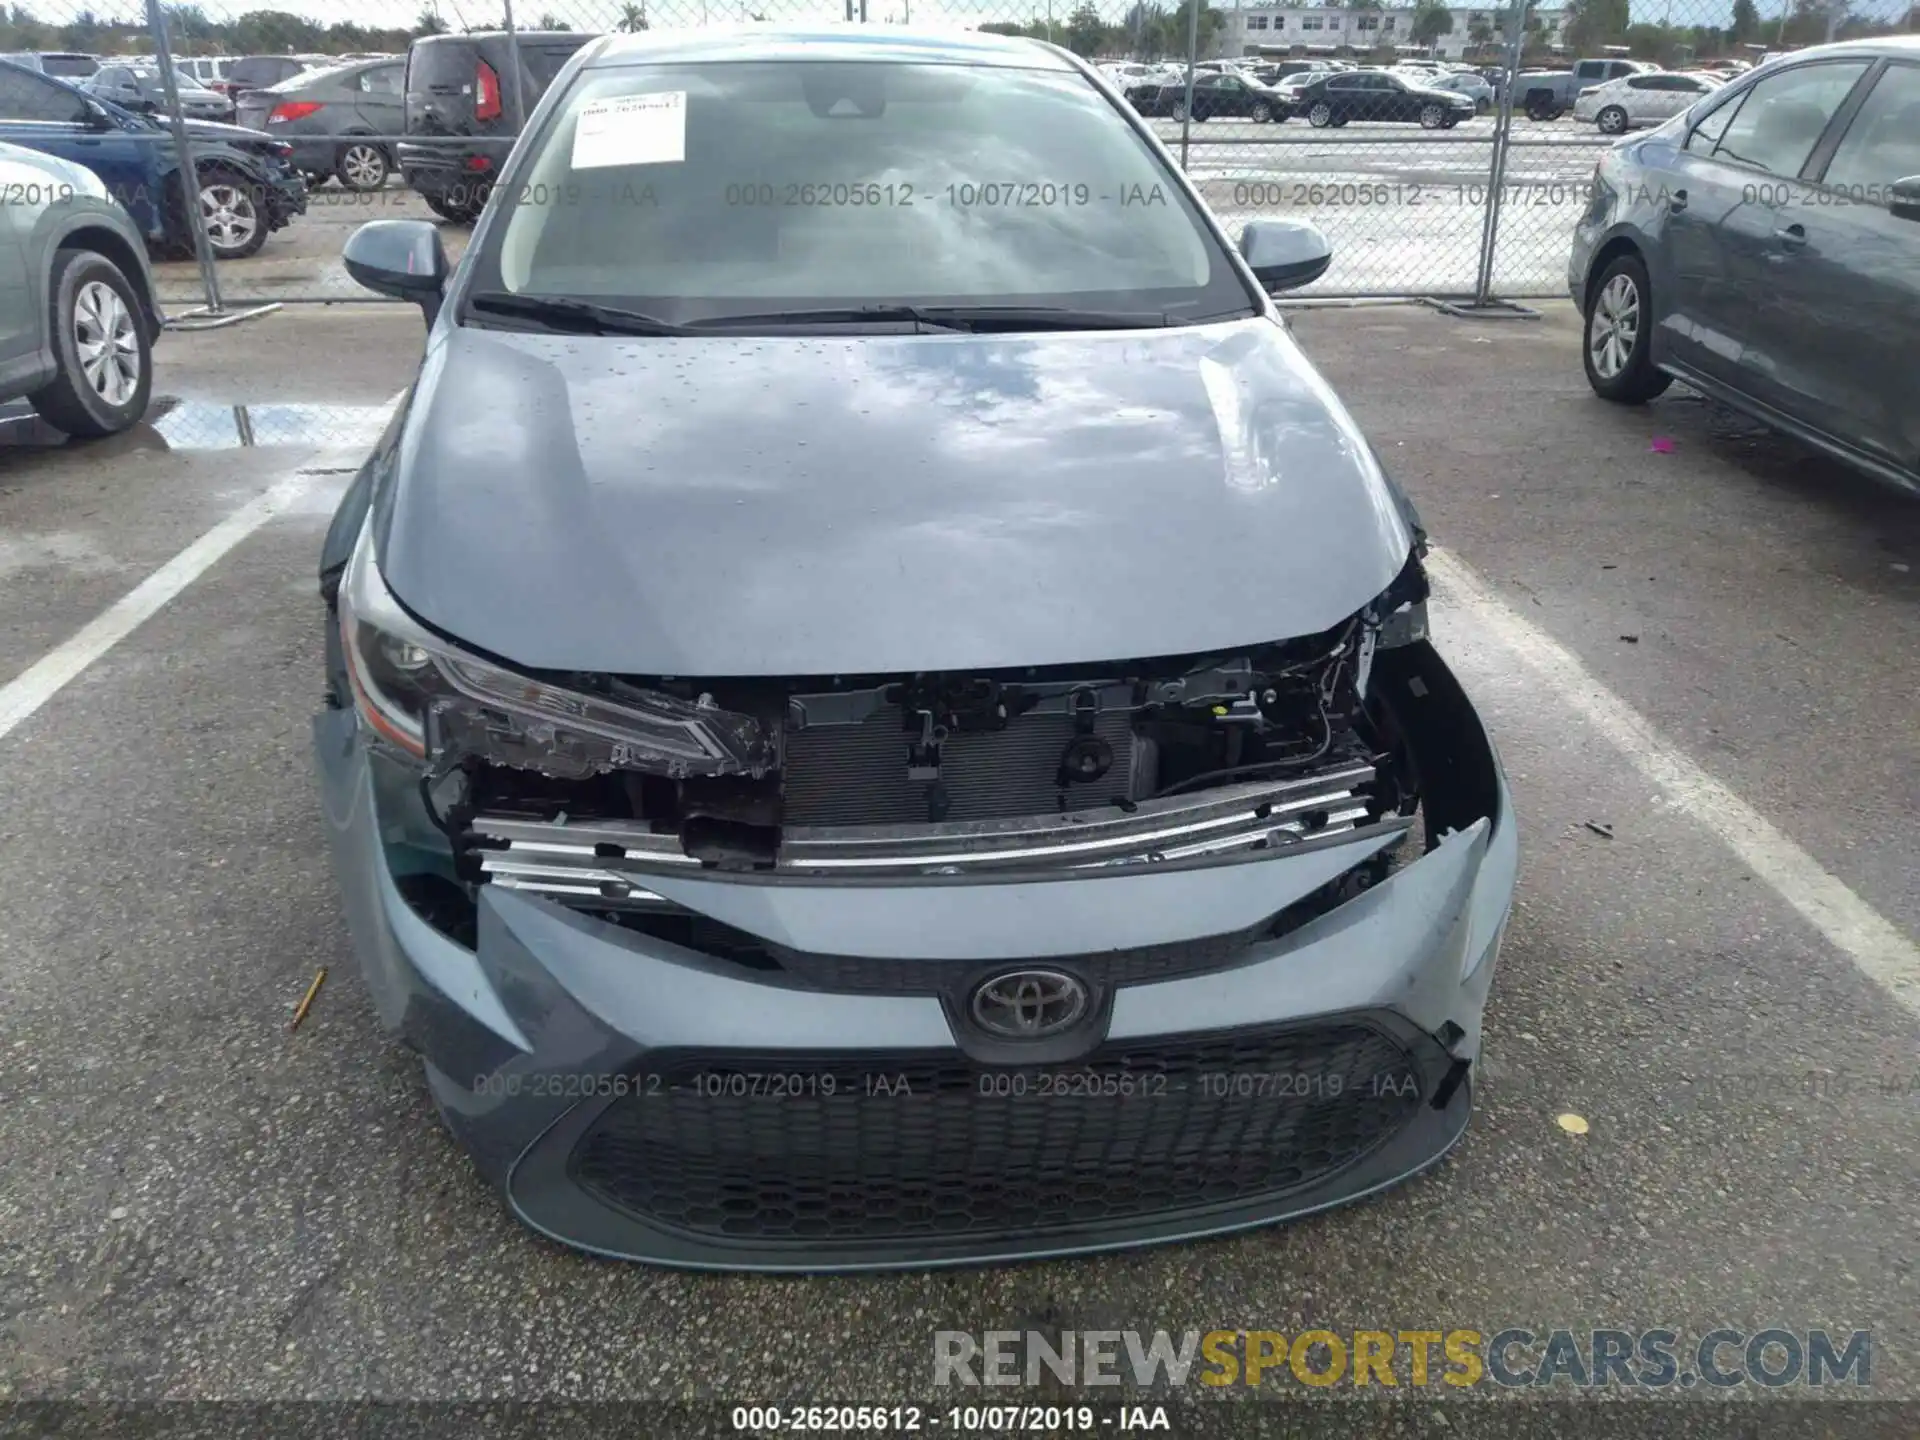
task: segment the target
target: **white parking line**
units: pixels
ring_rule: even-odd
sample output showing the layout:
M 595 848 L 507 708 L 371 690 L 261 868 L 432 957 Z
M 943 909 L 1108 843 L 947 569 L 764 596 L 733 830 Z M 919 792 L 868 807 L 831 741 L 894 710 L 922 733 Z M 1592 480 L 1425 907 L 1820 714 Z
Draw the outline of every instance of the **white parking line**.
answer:
M 358 466 L 378 438 L 403 390 L 379 409 L 376 425 L 372 416 L 355 424 L 353 439 L 315 455 L 199 537 L 97 617 L 0 689 L 0 740 L 4 738 L 112 648 L 160 610 L 246 538 L 295 502 L 318 474 L 345 465 Z
M 1670 805 L 1716 834 L 1746 866 L 1904 1008 L 1920 1016 L 1920 947 L 1741 798 L 1705 772 L 1661 736 L 1646 719 L 1596 679 L 1573 654 L 1502 601 L 1474 570 L 1437 547 L 1427 559 L 1438 597 L 1466 612 L 1474 625 L 1533 672 L 1555 699 L 1564 702 L 1609 740 Z

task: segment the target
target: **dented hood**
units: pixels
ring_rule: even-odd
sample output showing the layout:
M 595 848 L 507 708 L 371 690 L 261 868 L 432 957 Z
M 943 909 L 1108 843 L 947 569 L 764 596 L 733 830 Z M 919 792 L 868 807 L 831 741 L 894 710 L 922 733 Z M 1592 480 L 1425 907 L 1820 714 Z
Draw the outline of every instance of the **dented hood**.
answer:
M 401 435 L 397 478 L 379 537 L 382 572 L 402 603 L 449 636 L 524 667 L 688 676 L 842 675 L 1080 663 L 1222 650 L 1325 630 L 1367 603 L 1396 577 L 1413 539 L 1401 504 L 1345 410 L 1278 323 L 1261 318 L 1209 326 L 1084 334 L 598 338 L 441 327 L 430 349 Z

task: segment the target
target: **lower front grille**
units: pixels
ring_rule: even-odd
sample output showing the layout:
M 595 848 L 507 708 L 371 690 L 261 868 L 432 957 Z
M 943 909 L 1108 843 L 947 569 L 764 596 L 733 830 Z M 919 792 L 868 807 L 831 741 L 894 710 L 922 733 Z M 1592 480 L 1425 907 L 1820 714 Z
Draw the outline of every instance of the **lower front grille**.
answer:
M 942 1237 L 1041 1235 L 1279 1197 L 1329 1178 L 1393 1136 L 1424 1102 L 1419 1071 L 1401 1044 L 1366 1022 L 1348 1022 L 1109 1045 L 1067 1068 L 1040 1070 L 982 1067 L 952 1053 L 828 1057 L 697 1055 L 653 1063 L 583 1134 L 570 1159 L 572 1180 L 600 1201 L 648 1223 L 721 1241 L 827 1246 Z
M 907 779 L 908 733 L 901 728 L 900 710 L 889 705 L 858 725 L 821 726 L 802 730 L 786 738 L 784 816 L 789 825 L 909 824 L 928 820 L 927 784 Z M 999 731 L 955 733 L 943 745 L 942 780 L 951 803 L 945 819 L 963 821 L 1053 814 L 1062 809 L 1057 775 L 1065 749 L 1077 732 L 1067 715 L 1028 715 Z M 1113 766 L 1099 782 L 1070 789 L 1067 800 L 1072 808 L 1103 803 L 1113 795 L 1135 798 L 1130 777 L 1135 742 L 1128 713 L 1115 711 L 1098 716 L 1093 731 L 1113 747 Z

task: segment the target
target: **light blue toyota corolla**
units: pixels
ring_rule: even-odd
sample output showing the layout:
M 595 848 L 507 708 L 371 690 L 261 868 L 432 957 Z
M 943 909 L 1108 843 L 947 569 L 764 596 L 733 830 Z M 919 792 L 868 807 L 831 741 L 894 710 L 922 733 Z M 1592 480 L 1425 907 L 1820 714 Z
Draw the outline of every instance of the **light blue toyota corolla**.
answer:
M 419 378 L 336 518 L 323 560 L 331 699 L 315 723 L 320 776 L 353 941 L 382 1021 L 421 1054 L 442 1115 L 522 1220 L 556 1239 L 603 1254 L 695 1267 L 824 1270 L 987 1261 L 1205 1236 L 1306 1213 L 1387 1187 L 1440 1159 L 1467 1126 L 1483 1011 L 1515 880 L 1515 819 L 1488 734 L 1427 636 L 1423 533 L 1411 508 L 1269 299 L 1327 269 L 1325 240 L 1305 225 L 1253 222 L 1235 247 L 1124 101 L 1064 50 L 999 37 L 757 27 L 730 34 L 607 37 L 584 49 L 550 87 L 452 275 L 431 227 L 383 221 L 355 233 L 346 263 L 365 285 L 422 302 L 431 330 Z

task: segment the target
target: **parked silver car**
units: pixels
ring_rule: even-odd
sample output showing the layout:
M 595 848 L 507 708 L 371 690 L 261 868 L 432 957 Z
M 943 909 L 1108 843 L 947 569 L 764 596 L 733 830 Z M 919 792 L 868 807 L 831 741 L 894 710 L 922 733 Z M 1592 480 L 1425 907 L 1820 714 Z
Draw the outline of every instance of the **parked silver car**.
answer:
M 419 1050 L 442 1114 L 522 1220 L 591 1252 L 681 1265 L 814 1270 L 998 1260 L 1213 1235 L 1359 1198 L 1436 1162 L 1461 1135 L 1518 853 L 1509 796 L 1483 724 L 1425 632 L 1424 537 L 1411 507 L 1269 298 L 1326 271 L 1326 239 L 1304 221 L 1250 220 L 1236 249 L 1162 145 L 1070 54 L 1005 36 L 764 26 L 743 35 L 659 32 L 595 38 L 564 66 L 527 125 L 455 274 L 429 223 L 376 220 L 347 243 L 348 273 L 430 312 L 426 358 L 407 400 L 337 512 L 322 554 L 330 700 L 315 722 L 317 768 L 350 931 L 381 1021 Z
M 73 436 L 92 438 L 127 429 L 144 415 L 152 384 L 152 347 L 163 326 L 143 236 L 94 173 L 77 164 L 0 142 L 0 402 L 25 398 L 46 421 Z
M 1595 172 L 1593 200 L 1576 227 L 1568 284 L 1585 317 L 1584 368 L 1595 392 L 1610 400 L 1637 404 L 1659 395 L 1675 377 L 1902 488 L 1920 491 L 1920 370 L 1913 347 L 1920 332 L 1920 37 L 1894 37 L 1813 48 L 1780 58 L 1703 98 L 1692 110 L 1607 151 Z

